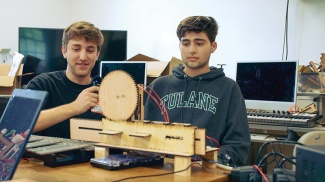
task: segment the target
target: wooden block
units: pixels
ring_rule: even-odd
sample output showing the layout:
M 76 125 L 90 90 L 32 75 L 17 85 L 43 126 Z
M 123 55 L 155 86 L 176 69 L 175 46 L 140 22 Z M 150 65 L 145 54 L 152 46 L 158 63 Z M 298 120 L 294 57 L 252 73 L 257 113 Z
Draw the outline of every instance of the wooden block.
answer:
M 96 146 L 95 148 L 95 152 L 94 155 L 95 153 L 95 158 L 106 157 L 108 154 L 109 156 L 109 148 L 105 147 L 100 147 Z
M 149 137 L 152 135 L 148 133 L 130 133 L 129 136 L 140 137 L 144 138 L 145 137 Z
M 98 133 L 102 131 L 102 121 L 98 120 L 92 120 L 76 118 L 72 118 L 71 120 L 70 118 L 70 138 L 73 139 L 86 141 L 97 142 L 102 142 L 102 135 L 101 135 Z
M 103 132 L 110 130 L 119 130 L 124 132 L 118 135 L 103 135 L 103 139 L 102 143 L 108 146 L 112 146 L 121 148 L 142 150 L 147 151 L 158 151 L 167 154 L 176 154 L 184 156 L 190 156 L 195 154 L 195 147 L 196 143 L 198 143 L 205 148 L 205 129 L 200 129 L 200 131 L 196 132 L 197 128 L 193 126 L 177 125 L 166 125 L 165 123 L 161 123 L 137 121 L 112 121 L 105 118 L 103 121 Z M 203 147 L 199 147 L 200 154 L 204 149 L 201 148 Z M 199 140 L 196 140 L 196 133 L 198 133 Z M 140 135 L 142 137 L 133 137 Z
M 103 131 L 99 132 L 99 134 L 110 135 L 114 135 L 121 134 L 124 132 L 122 131 L 116 131 L 112 130 L 108 130 L 107 131 Z
M 206 130 L 204 129 L 196 129 L 195 132 L 195 154 L 200 155 L 205 155 L 206 151 Z
M 300 72 L 307 73 L 313 72 L 313 70 L 309 67 L 311 66 L 303 66 L 300 70 Z
M 315 80 L 314 78 L 310 77 L 308 77 L 307 80 L 308 82 L 313 84 L 317 86 L 315 87 L 320 87 L 321 86 L 319 82 L 319 80 Z M 318 79 L 319 79 L 319 78 L 318 77 Z
M 211 148 L 209 149 L 208 150 L 204 156 L 201 157 L 205 160 L 203 160 L 203 165 L 211 169 L 215 169 L 217 167 L 215 162 L 213 161 L 217 161 L 218 155 L 218 150 L 220 149 L 216 148 Z
M 174 163 L 174 172 L 180 171 L 186 169 L 185 171 L 181 172 L 175 173 L 175 175 L 186 176 L 190 176 L 191 174 L 191 157 L 175 156 Z
M 311 65 L 313 72 L 319 72 L 314 62 L 312 61 L 310 61 L 309 64 Z

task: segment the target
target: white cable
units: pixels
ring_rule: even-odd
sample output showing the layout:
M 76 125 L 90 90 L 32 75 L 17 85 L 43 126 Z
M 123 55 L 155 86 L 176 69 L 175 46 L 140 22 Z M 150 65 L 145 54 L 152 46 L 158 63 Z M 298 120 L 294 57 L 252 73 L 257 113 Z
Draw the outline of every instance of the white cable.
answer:
M 217 162 L 216 166 L 222 169 L 224 169 L 230 171 L 234 168 L 233 167 L 221 164 L 218 164 Z

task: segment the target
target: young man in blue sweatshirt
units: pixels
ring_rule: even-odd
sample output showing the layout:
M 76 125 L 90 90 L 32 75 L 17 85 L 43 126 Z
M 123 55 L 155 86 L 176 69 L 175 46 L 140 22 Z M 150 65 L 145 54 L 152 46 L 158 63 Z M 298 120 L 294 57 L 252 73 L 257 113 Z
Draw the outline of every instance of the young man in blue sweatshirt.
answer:
M 244 165 L 247 159 L 251 143 L 245 103 L 239 87 L 235 81 L 225 76 L 222 68 L 217 68 L 209 65 L 210 56 L 217 48 L 217 44 L 215 40 L 218 30 L 218 25 L 214 18 L 202 16 L 191 16 L 181 21 L 177 28 L 177 35 L 180 41 L 179 46 L 181 52 L 181 56 L 185 66 L 179 66 L 174 69 L 172 75 L 164 76 L 156 79 L 150 86 L 159 96 L 167 110 L 170 122 L 189 123 L 200 128 L 205 128 L 207 136 L 217 140 L 220 144 L 220 149 L 218 153 L 218 163 L 234 165 L 239 166 Z M 157 105 L 151 98 L 147 96 L 145 102 L 145 120 L 165 121 L 161 111 Z M 212 140 L 207 139 L 207 146 L 218 147 L 217 143 Z

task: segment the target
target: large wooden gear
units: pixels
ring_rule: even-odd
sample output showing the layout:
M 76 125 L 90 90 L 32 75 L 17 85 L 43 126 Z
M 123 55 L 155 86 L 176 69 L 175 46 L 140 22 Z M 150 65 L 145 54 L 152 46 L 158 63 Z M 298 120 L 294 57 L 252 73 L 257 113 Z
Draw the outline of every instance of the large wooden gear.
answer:
M 109 73 L 104 77 L 101 83 L 99 90 L 99 104 L 101 108 L 102 112 L 108 119 L 117 121 L 120 120 L 126 120 L 130 118 L 134 113 L 137 107 L 138 99 L 138 90 L 136 84 L 134 80 L 127 72 L 121 70 L 117 70 Z

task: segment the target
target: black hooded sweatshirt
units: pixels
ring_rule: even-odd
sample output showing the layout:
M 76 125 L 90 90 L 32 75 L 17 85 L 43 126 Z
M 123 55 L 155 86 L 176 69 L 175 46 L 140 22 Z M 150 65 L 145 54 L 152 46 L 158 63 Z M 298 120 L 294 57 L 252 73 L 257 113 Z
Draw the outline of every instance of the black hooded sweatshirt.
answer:
M 250 134 L 245 103 L 238 84 L 233 80 L 225 76 L 222 68 L 210 67 L 210 72 L 191 78 L 183 72 L 184 66 L 178 66 L 173 71 L 173 75 L 163 76 L 154 80 L 150 87 L 156 92 L 167 109 L 170 122 L 189 123 L 194 126 L 206 129 L 206 135 L 215 139 L 220 143 L 220 149 L 218 153 L 218 162 L 223 163 L 227 163 L 238 166 L 245 164 L 250 148 Z M 154 100 L 150 97 L 146 95 L 145 100 L 145 120 L 165 121 L 161 111 Z M 218 147 L 217 142 L 207 139 L 206 146 Z
M 52 108 L 73 102 L 83 90 L 92 86 L 93 86 L 93 83 L 88 85 L 80 85 L 73 82 L 68 79 L 65 71 L 56 71 L 54 72 L 42 73 L 31 80 L 28 84 L 26 88 L 34 90 L 43 90 L 48 92 L 49 94 L 47 101 L 43 109 L 48 109 Z M 70 138 L 70 124 L 69 119 L 48 128 L 37 133 L 36 134 L 44 136 L 48 136 L 64 138 Z M 73 118 L 79 118 L 100 120 L 104 117 L 99 114 L 94 113 L 89 110 L 81 115 L 75 116 Z

